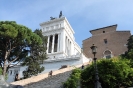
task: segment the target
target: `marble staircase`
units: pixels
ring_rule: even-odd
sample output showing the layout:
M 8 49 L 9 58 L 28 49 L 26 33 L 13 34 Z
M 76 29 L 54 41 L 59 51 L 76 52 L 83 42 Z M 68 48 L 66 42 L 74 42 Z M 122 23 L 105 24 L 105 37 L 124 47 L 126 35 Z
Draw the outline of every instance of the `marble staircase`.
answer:
M 16 88 L 17 85 L 23 86 L 25 88 L 63 88 L 63 87 L 62 83 L 66 81 L 69 77 L 73 69 L 77 68 L 81 68 L 82 64 L 79 65 L 73 66 L 72 66 L 65 68 L 53 71 L 53 75 L 48 77 L 48 73 L 42 74 L 35 76 L 34 76 L 30 78 L 25 79 L 18 81 L 17 81 L 10 83 L 10 88 Z M 84 65 L 88 65 L 90 63 L 84 63 Z
M 62 83 L 66 81 L 69 77 L 72 71 L 69 71 L 55 75 L 49 77 L 42 80 L 38 82 L 32 83 L 24 86 L 24 88 L 63 88 L 63 84 Z

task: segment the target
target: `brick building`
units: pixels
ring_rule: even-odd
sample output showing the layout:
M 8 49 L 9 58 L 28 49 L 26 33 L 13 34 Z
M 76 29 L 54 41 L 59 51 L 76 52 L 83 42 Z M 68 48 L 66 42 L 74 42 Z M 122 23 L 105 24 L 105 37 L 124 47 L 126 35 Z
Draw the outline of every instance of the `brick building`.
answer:
M 93 45 L 91 44 L 95 44 L 97 47 L 97 52 L 96 57 L 99 58 L 110 58 L 116 56 L 117 56 L 124 53 L 126 50 L 127 52 L 127 41 L 131 35 L 130 31 L 116 31 L 117 25 L 113 25 L 105 27 L 92 30 L 90 30 L 90 32 L 92 35 L 93 36 L 84 40 L 83 41 L 83 52 L 86 56 L 90 58 L 90 57 L 93 58 L 93 55 L 90 48 Z

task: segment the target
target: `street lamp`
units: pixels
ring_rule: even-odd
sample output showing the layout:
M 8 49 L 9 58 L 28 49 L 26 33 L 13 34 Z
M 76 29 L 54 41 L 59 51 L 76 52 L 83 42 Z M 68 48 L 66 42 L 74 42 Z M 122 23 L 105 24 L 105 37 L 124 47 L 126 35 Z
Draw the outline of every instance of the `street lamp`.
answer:
M 92 53 L 94 56 L 94 60 L 93 58 L 94 62 L 95 72 L 95 88 L 102 88 L 101 85 L 101 83 L 99 81 L 98 71 L 97 67 L 97 63 L 96 62 L 97 58 L 95 56 L 97 52 L 97 46 L 96 46 L 93 44 L 90 48 L 92 49 Z

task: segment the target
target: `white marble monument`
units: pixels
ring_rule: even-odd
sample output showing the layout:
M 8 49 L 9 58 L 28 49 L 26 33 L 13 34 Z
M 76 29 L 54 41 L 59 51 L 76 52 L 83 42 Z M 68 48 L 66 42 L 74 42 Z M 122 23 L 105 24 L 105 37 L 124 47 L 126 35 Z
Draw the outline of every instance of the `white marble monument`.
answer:
M 82 64 L 86 62 L 92 61 L 91 60 L 91 59 L 85 57 L 85 56 L 82 52 L 80 47 L 75 41 L 74 35 L 74 31 L 66 18 L 67 17 L 62 17 L 60 14 L 59 18 L 55 18 L 51 17 L 52 18 L 48 21 L 41 23 L 40 24 L 43 35 L 48 37 L 47 46 L 47 51 L 46 51 L 48 59 L 46 59 L 42 65 L 43 67 L 44 65 L 45 69 L 42 73 L 45 73 L 50 71 L 53 70 L 53 71 L 56 70 L 60 69 L 62 65 L 72 66 Z M 20 77 L 23 77 L 22 72 L 27 68 L 25 67 L 19 66 L 19 69 L 17 66 L 18 71 L 16 71 L 16 68 L 14 67 L 9 69 L 8 79 L 7 82 L 9 83 L 14 81 L 14 78 L 15 76 L 13 72 L 14 71 L 19 73 L 17 74 L 20 74 Z

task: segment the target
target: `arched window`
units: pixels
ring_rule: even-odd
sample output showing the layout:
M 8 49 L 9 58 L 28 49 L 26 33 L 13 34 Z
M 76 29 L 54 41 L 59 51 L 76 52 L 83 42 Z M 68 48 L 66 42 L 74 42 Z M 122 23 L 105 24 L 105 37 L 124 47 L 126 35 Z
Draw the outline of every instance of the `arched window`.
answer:
M 112 57 L 112 53 L 108 50 L 107 49 L 104 53 L 104 58 L 108 59 Z

